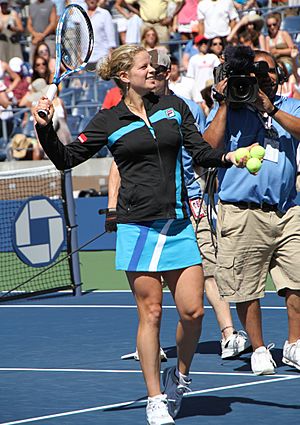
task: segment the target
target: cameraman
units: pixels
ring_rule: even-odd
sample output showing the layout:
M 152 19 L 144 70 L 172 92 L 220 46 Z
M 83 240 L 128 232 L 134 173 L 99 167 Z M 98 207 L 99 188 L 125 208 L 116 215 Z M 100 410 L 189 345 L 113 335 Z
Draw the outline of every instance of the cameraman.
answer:
M 262 61 L 268 65 L 266 71 L 256 74 L 259 89 L 255 100 L 252 104 L 228 102 L 227 84 L 228 78 L 223 78 L 215 87 L 216 104 L 207 119 L 207 128 L 203 136 L 213 147 L 224 147 L 229 151 L 257 142 L 266 148 L 266 154 L 260 171 L 255 175 L 251 174 L 245 169 L 232 168 L 227 170 L 219 170 L 219 204 L 217 229 L 218 251 L 216 277 L 220 293 L 226 300 L 236 302 L 238 315 L 250 338 L 254 351 L 251 357 L 251 365 L 254 375 L 275 374 L 275 363 L 269 350 L 272 346 L 265 346 L 262 333 L 260 299 L 264 296 L 267 274 L 270 273 L 278 294 L 285 297 L 288 315 L 288 336 L 283 349 L 283 362 L 300 370 L 300 268 L 298 264 L 300 248 L 300 207 L 295 204 L 296 192 L 295 184 L 297 171 L 296 154 L 300 138 L 300 101 L 275 95 L 279 85 L 284 81 L 276 61 L 268 52 L 254 51 L 244 46 L 230 47 L 225 50 L 225 63 L 235 65 L 235 61 L 240 62 L 238 68 L 242 69 L 248 56 L 249 70 Z

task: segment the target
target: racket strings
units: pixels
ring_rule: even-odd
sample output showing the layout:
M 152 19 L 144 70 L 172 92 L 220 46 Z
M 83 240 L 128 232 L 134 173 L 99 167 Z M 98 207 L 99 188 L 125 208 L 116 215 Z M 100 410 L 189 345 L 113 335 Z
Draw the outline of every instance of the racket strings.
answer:
M 90 28 L 83 14 L 76 8 L 70 7 L 68 13 L 64 20 L 61 36 L 61 59 L 64 66 L 68 69 L 74 70 L 87 61 L 91 46 Z

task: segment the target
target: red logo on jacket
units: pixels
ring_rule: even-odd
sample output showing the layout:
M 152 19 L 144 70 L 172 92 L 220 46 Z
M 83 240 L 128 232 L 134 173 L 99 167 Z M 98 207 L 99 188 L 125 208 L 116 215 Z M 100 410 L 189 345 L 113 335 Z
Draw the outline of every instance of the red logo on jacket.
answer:
M 78 137 L 79 141 L 82 143 L 86 142 L 87 140 L 87 136 L 85 134 L 81 133 Z

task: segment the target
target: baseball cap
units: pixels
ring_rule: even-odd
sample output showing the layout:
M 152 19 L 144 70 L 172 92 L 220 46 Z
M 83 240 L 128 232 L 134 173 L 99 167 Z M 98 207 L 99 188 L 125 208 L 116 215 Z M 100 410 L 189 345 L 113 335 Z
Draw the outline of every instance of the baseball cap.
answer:
M 196 45 L 204 43 L 208 43 L 209 40 L 204 36 L 202 35 L 198 35 L 194 38 L 194 42 Z
M 9 60 L 9 66 L 13 72 L 20 73 L 22 69 L 23 61 L 21 58 L 17 57 L 14 57 Z M 0 1 L 1 3 L 1 0 Z
M 5 4 L 6 3 L 7 5 L 8 1 L 9 0 L 0 0 L 0 4 Z
M 164 52 L 163 50 L 155 49 L 148 51 L 149 54 L 151 58 L 151 65 L 155 68 L 162 66 L 168 69 L 171 67 L 171 60 L 169 54 Z

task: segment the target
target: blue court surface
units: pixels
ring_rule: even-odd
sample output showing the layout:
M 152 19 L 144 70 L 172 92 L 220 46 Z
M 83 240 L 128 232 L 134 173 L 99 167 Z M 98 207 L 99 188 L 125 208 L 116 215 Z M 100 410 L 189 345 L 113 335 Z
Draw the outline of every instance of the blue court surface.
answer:
M 134 351 L 137 325 L 137 314 L 132 295 L 127 291 L 89 293 L 80 297 L 73 297 L 66 294 L 52 295 L 0 304 L 1 326 L 0 409 L 0 425 L 7 425 L 31 423 L 53 425 L 122 425 L 145 424 L 145 388 L 138 361 L 119 359 L 122 355 Z M 281 363 L 282 349 L 287 331 L 287 317 L 284 300 L 269 292 L 262 302 L 263 325 L 266 343 L 276 343 L 272 352 L 278 366 L 276 375 L 259 377 L 252 375 L 250 368 L 250 352 L 234 360 L 221 360 L 219 353 L 220 348 L 219 341 L 220 335 L 212 309 L 207 306 L 202 334 L 191 370 L 193 392 L 184 398 L 182 408 L 176 423 L 184 425 L 205 424 L 230 425 L 250 424 L 299 423 L 300 413 L 300 372 Z M 168 361 L 162 364 L 162 368 L 176 364 L 176 355 L 174 344 L 177 315 L 171 296 L 166 292 L 164 298 L 164 310 L 161 335 L 161 344 L 167 353 Z M 232 311 L 235 323 L 239 324 L 234 307 Z

